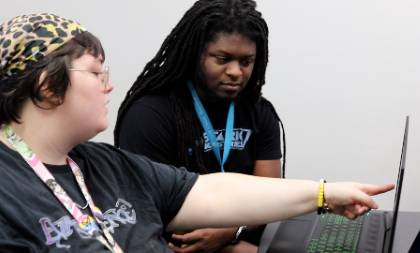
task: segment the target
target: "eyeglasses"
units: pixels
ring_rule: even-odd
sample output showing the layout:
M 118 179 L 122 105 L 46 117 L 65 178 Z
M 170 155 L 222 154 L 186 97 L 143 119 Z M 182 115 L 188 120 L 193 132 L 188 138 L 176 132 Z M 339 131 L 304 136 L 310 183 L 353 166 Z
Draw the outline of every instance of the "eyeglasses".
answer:
M 75 71 L 86 72 L 91 73 L 100 78 L 104 89 L 106 89 L 108 86 L 109 82 L 109 78 L 110 74 L 109 67 L 107 66 L 105 66 L 102 71 L 98 72 L 99 71 L 94 71 L 83 69 L 81 69 L 71 68 L 67 70 L 71 71 Z

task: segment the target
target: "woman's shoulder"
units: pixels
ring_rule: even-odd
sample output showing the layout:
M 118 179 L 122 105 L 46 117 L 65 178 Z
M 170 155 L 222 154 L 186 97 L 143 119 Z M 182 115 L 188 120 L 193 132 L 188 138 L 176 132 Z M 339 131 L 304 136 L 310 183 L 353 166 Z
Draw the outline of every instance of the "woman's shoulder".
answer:
M 119 149 L 110 144 L 102 142 L 87 141 L 87 142 L 82 143 L 77 145 L 72 151 L 73 152 L 77 151 L 90 152 L 99 152 L 97 151 L 103 152 L 112 153 Z
M 147 158 L 141 155 L 137 155 L 116 147 L 111 145 L 107 143 L 93 142 L 86 142 L 76 146 L 70 153 L 69 156 L 76 161 L 84 162 L 88 162 L 93 165 L 97 168 L 101 168 L 102 171 L 106 168 L 112 168 L 117 171 L 123 168 L 127 170 L 130 168 L 137 167 L 141 164 L 143 166 L 147 165 L 150 163 Z
M 96 160 L 97 159 L 106 158 L 104 157 L 114 159 L 120 155 L 120 150 L 117 148 L 107 143 L 88 141 L 90 142 L 85 142 L 78 145 L 73 148 L 70 153 L 70 157 L 76 157 L 80 159 L 82 159 L 87 158 Z
M 139 154 L 135 154 L 107 143 L 102 142 L 98 142 L 88 141 L 89 142 L 82 143 L 76 146 L 70 153 L 70 157 L 74 156 L 78 158 L 87 159 L 94 161 L 105 161 L 107 160 L 113 163 L 117 163 L 123 161 L 136 160 L 140 160 L 145 162 L 149 162 L 148 158 L 144 156 Z
M 106 143 L 91 142 L 87 142 L 78 145 L 71 151 L 70 158 L 82 161 L 89 161 L 89 163 L 102 172 L 111 171 L 115 174 L 124 175 L 134 175 L 132 174 L 141 175 L 148 177 L 159 175 L 164 175 L 168 173 L 172 173 L 180 169 L 173 166 L 155 162 L 142 155 L 132 153 L 123 149 L 118 148 Z M 112 170 L 107 170 L 108 167 Z M 186 169 L 181 169 L 182 172 Z

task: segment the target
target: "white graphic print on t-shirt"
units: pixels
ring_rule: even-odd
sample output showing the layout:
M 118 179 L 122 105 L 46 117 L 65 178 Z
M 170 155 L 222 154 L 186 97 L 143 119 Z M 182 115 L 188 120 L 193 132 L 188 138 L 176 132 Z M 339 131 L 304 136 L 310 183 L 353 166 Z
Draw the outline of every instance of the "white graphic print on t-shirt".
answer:
M 71 248 L 71 246 L 61 242 L 66 240 L 76 231 L 81 238 L 87 239 L 91 239 L 92 236 L 83 231 L 78 225 L 76 221 L 70 216 L 67 215 L 62 217 L 56 221 L 51 221 L 50 217 L 43 217 L 39 219 L 42 229 L 46 238 L 46 245 L 51 245 L 55 244 L 57 248 Z M 136 224 L 136 213 L 133 207 L 129 202 L 122 199 L 118 199 L 115 205 L 115 208 L 112 208 L 104 212 L 104 224 L 106 228 L 109 232 L 114 233 L 116 228 L 121 225 L 130 224 Z
M 239 150 L 243 150 L 251 135 L 252 131 L 251 129 L 238 128 L 234 128 L 233 131 L 233 135 L 231 149 Z M 223 148 L 225 137 L 225 129 L 220 129 L 222 130 L 215 130 L 215 136 L 221 150 L 223 150 Z M 212 150 L 212 146 L 206 132 L 203 133 L 204 143 L 204 152 L 208 152 L 208 151 Z

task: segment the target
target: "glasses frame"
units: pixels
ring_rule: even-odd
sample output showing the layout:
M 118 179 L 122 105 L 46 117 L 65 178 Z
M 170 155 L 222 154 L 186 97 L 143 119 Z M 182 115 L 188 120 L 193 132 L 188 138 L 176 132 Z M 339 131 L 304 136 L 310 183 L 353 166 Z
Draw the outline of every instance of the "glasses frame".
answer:
M 104 88 L 105 89 L 109 88 L 108 87 L 109 82 L 110 70 L 109 66 L 104 66 L 103 70 L 101 71 L 93 71 L 85 69 L 69 68 L 68 71 L 73 71 L 86 72 L 91 73 L 97 75 L 103 75 L 103 79 L 101 81 Z

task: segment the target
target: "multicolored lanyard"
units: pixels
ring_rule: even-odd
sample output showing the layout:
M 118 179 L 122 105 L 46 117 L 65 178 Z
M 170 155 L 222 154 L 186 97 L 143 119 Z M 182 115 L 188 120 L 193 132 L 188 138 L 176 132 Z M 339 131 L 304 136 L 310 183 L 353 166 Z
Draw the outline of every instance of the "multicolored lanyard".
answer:
M 80 228 L 84 232 L 97 239 L 113 253 L 122 253 L 123 251 L 115 241 L 109 231 L 105 227 L 103 223 L 104 216 L 100 209 L 96 207 L 90 195 L 86 186 L 82 172 L 75 162 L 69 157 L 67 157 L 67 161 L 71 169 L 87 203 L 94 217 L 93 219 L 89 214 L 85 214 L 80 210 L 78 206 L 68 195 L 65 191 L 58 183 L 50 172 L 27 144 L 14 131 L 9 125 L 2 125 L 1 131 L 9 142 L 24 159 L 37 175 L 52 192 L 54 195 L 72 216 L 77 222 Z
M 221 172 L 224 172 L 224 165 L 229 155 L 231 148 L 233 136 L 234 116 L 234 102 L 232 101 L 229 106 L 228 114 L 226 123 L 224 144 L 223 157 L 220 156 L 220 148 L 215 133 L 215 131 L 202 103 L 195 89 L 190 81 L 188 81 L 187 84 L 192 96 L 195 110 L 200 121 L 202 126 L 203 127 L 210 142 L 211 146 L 216 158 L 220 165 Z

